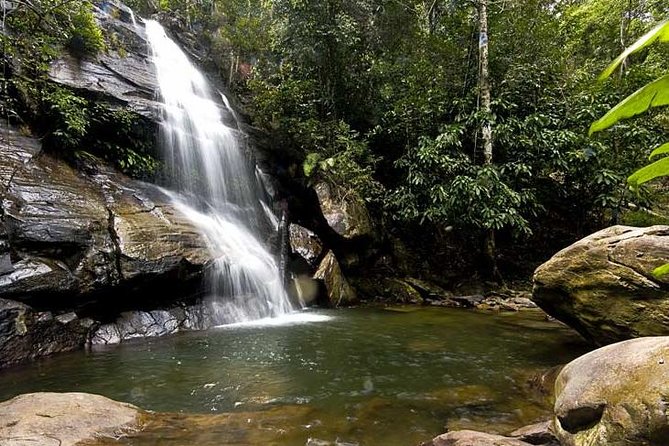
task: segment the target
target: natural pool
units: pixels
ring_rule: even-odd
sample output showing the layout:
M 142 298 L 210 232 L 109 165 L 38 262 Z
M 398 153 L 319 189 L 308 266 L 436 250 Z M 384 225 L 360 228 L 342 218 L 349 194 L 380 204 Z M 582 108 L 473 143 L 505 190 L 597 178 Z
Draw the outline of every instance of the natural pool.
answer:
M 298 445 L 355 444 L 370 446 L 414 445 L 444 431 L 445 427 L 482 429 L 503 432 L 547 417 L 549 410 L 546 398 L 527 384 L 531 375 L 571 360 L 587 350 L 573 331 L 546 320 L 540 312 L 493 314 L 451 309 L 407 307 L 309 311 L 285 324 L 235 326 L 132 343 L 88 352 L 65 354 L 0 373 L 0 400 L 20 394 L 39 391 L 75 391 L 96 393 L 158 412 L 217 414 L 205 416 L 172 415 L 150 422 L 145 433 L 120 440 L 123 445 Z

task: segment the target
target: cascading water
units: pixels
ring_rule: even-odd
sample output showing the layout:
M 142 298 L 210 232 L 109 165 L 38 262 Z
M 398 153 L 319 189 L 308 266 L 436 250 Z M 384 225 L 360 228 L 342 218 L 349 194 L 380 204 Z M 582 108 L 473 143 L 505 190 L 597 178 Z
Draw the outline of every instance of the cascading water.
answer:
M 225 324 L 278 316 L 295 310 L 284 289 L 280 271 L 276 260 L 261 241 L 261 234 L 277 230 L 277 219 L 265 202 L 266 192 L 257 168 L 245 155 L 240 144 L 238 131 L 223 124 L 223 111 L 213 97 L 209 84 L 181 50 L 167 35 L 159 22 L 146 20 L 146 34 L 151 48 L 163 105 L 163 118 L 161 134 L 170 186 L 179 192 L 170 194 L 177 207 L 200 228 L 217 260 L 210 274 L 211 302 L 218 323 Z M 227 108 L 227 99 L 222 96 Z

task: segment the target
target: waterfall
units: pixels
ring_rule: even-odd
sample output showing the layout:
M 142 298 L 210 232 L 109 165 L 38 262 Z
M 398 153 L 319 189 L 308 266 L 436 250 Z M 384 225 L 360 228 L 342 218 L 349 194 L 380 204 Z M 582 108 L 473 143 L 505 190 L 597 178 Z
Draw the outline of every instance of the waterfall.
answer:
M 210 292 L 209 301 L 214 311 L 217 323 L 226 324 L 277 316 L 295 310 L 284 289 L 281 273 L 277 261 L 267 248 L 263 235 L 277 235 L 277 219 L 266 202 L 268 195 L 262 181 L 262 174 L 245 154 L 240 141 L 242 137 L 238 127 L 233 129 L 224 124 L 224 117 L 237 118 L 222 94 L 223 105 L 215 101 L 211 86 L 175 42 L 168 37 L 160 24 L 146 19 L 146 32 L 155 66 L 163 107 L 163 119 L 160 132 L 169 187 L 177 193 L 169 193 L 177 208 L 196 225 L 204 236 L 216 261 L 207 278 Z

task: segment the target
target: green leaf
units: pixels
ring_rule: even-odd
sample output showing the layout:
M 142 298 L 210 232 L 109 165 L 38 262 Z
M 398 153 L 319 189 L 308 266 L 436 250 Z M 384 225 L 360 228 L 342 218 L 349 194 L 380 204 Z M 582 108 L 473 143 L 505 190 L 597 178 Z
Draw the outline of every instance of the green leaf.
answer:
M 609 77 L 624 60 L 632 54 L 641 50 L 656 41 L 665 42 L 669 41 L 669 20 L 665 20 L 643 36 L 619 55 L 599 76 L 599 80 L 603 80 Z
M 669 157 L 665 157 L 634 172 L 627 180 L 629 185 L 633 188 L 638 188 L 638 186 L 658 177 L 669 175 Z
M 656 278 L 659 278 L 669 273 L 669 263 L 654 269 L 652 273 Z
M 632 94 L 618 104 L 602 117 L 591 125 L 589 132 L 590 136 L 594 133 L 608 128 L 620 121 L 640 114 L 648 110 L 649 108 L 663 106 L 669 104 L 669 74 L 666 74 L 653 82 L 643 87 Z
M 650 154 L 649 159 L 651 159 L 657 155 L 669 153 L 669 143 L 666 143 L 657 148 Z

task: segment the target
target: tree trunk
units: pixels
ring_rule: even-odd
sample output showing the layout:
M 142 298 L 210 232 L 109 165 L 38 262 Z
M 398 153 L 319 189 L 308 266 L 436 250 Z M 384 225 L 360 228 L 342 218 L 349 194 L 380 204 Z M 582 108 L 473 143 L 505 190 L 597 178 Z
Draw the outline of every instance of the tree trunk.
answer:
M 487 12 L 488 0 L 479 0 L 479 25 L 480 29 L 479 40 L 480 64 L 479 82 L 481 105 L 483 111 L 484 117 L 482 124 L 483 156 L 483 165 L 488 166 L 492 164 L 493 160 L 493 150 L 491 116 L 491 93 L 488 64 L 489 60 L 488 35 L 488 19 Z M 486 260 L 488 272 L 493 280 L 497 280 L 501 278 L 497 267 L 496 257 L 495 234 L 494 229 L 488 230 L 484 240 L 484 253 Z
M 479 40 L 480 62 L 480 73 L 479 78 L 481 102 L 481 106 L 485 116 L 482 125 L 483 153 L 483 164 L 488 165 L 492 164 L 493 155 L 492 136 L 492 131 L 490 119 L 491 111 L 491 94 L 488 63 L 489 59 L 488 38 L 487 0 L 480 0 L 479 7 L 479 21 L 480 29 Z

